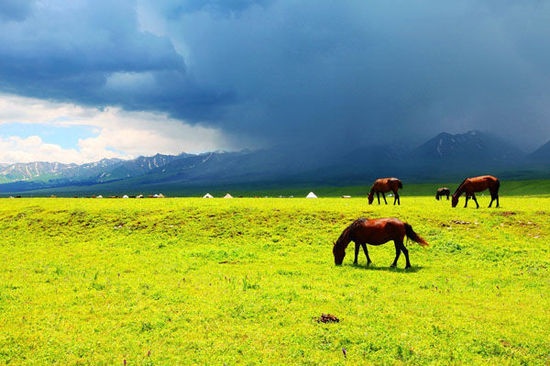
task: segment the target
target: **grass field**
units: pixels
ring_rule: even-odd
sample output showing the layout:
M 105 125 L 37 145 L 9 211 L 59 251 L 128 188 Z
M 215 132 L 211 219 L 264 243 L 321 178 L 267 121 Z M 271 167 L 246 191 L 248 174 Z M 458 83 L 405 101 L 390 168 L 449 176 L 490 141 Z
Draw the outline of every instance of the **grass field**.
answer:
M 220 365 L 287 364 L 361 365 L 370 364 L 480 364 L 541 365 L 550 364 L 550 249 L 550 197 L 502 196 L 500 209 L 487 209 L 489 197 L 478 197 L 481 209 L 470 208 L 450 208 L 450 201 L 436 201 L 433 197 L 402 196 L 402 206 L 368 205 L 365 198 L 284 199 L 280 198 L 201 199 L 185 198 L 151 199 L 90 199 L 46 198 L 0 199 L 0 231 L 2 236 L 0 274 L 0 364 L 74 364 L 137 365 L 204 364 Z M 388 268 L 395 254 L 393 244 L 368 248 L 374 263 L 367 269 L 364 254 L 358 266 L 353 266 L 353 246 L 349 247 L 343 266 L 334 266 L 332 244 L 350 222 L 360 217 L 397 217 L 410 223 L 431 245 L 425 249 L 412 242 L 408 245 L 413 269 L 405 270 L 403 257 L 395 269 Z M 337 316 L 339 323 L 325 323 L 316 321 L 325 313 Z
M 39 190 L 14 194 L 4 191 L 0 191 L 0 198 L 7 198 L 11 196 L 20 194 L 24 197 L 49 197 L 53 195 L 60 197 L 89 197 L 100 194 L 106 197 L 110 196 L 137 195 L 143 194 L 146 196 L 158 193 L 162 193 L 169 197 L 201 197 L 208 192 L 217 197 L 223 197 L 228 191 L 235 197 L 304 197 L 312 190 L 321 197 L 340 197 L 345 194 L 355 197 L 367 197 L 372 181 L 366 182 L 362 185 L 348 185 L 343 182 L 328 184 L 296 183 L 292 184 L 284 182 L 279 183 L 219 184 L 215 186 L 189 185 L 176 184 L 172 185 L 154 184 L 146 187 L 142 186 L 138 189 L 132 188 L 125 180 L 112 185 L 99 184 L 94 186 L 78 186 Z M 504 178 L 501 182 L 500 195 L 505 196 L 550 196 L 550 179 L 513 180 Z M 463 179 L 458 179 L 454 181 L 442 181 L 426 183 L 420 183 L 403 180 L 404 188 L 399 191 L 403 197 L 416 196 L 427 196 L 434 197 L 437 188 L 445 186 L 449 188 L 454 192 Z

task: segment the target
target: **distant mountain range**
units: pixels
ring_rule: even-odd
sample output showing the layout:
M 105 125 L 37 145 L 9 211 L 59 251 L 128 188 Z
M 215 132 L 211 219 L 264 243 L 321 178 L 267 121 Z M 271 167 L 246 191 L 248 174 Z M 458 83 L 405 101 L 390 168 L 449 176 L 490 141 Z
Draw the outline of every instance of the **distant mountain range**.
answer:
M 441 133 L 423 144 L 411 149 L 391 145 L 369 146 L 337 155 L 322 156 L 307 149 L 291 151 L 282 148 L 254 151 L 228 152 L 213 152 L 201 154 L 159 155 L 131 160 L 107 159 L 83 165 L 39 162 L 0 165 L 0 194 L 76 194 L 109 192 L 114 194 L 165 191 L 180 193 L 205 187 L 218 187 L 230 185 L 282 186 L 286 184 L 345 185 L 369 185 L 372 180 L 381 176 L 394 176 L 418 182 L 460 179 L 465 176 L 490 173 L 509 178 L 550 178 L 550 141 L 530 154 L 490 134 L 477 131 L 470 131 L 463 134 Z

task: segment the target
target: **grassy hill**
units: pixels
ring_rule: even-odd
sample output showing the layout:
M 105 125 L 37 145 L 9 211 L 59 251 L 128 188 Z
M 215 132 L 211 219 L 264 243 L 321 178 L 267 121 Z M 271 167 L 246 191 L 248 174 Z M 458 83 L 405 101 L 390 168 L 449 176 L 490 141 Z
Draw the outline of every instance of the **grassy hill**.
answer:
M 549 364 L 549 282 L 550 197 L 506 197 L 501 200 L 501 209 L 486 209 L 487 197 L 479 197 L 482 208 L 455 209 L 431 197 L 404 197 L 402 206 L 367 205 L 364 199 L 211 199 L 179 198 L 131 200 L 38 198 L 3 199 L 0 206 L 0 230 L 2 234 L 0 284 L 0 364 L 331 364 Z M 373 262 L 368 268 L 363 254 L 353 266 L 353 246 L 348 247 L 343 266 L 334 266 L 332 244 L 349 223 L 359 216 L 374 217 L 396 216 L 410 223 L 431 245 L 426 248 L 408 243 L 412 268 L 405 271 L 402 257 L 397 268 L 388 268 L 395 254 L 392 244 L 368 248 Z M 340 321 L 323 323 L 323 314 L 331 314 Z

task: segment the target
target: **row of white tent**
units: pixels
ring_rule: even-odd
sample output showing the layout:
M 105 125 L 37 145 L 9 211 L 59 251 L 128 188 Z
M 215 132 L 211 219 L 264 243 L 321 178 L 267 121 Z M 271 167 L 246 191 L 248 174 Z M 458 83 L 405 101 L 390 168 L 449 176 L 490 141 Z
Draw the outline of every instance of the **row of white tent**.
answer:
M 308 198 L 318 198 L 318 197 L 315 193 L 311 192 L 305 197 Z M 209 193 L 207 193 L 202 197 L 205 198 L 214 198 L 214 196 Z M 230 194 L 228 193 L 222 198 L 232 198 L 234 197 Z
M 125 199 L 132 198 L 142 198 L 146 197 L 142 194 L 135 196 L 129 196 L 125 194 L 126 195 L 120 196 L 122 197 L 116 196 L 109 196 L 109 198 L 121 198 Z M 165 196 L 161 193 L 159 193 L 157 194 L 150 195 L 147 197 L 152 198 L 165 198 Z M 99 199 L 104 198 L 103 195 L 99 194 L 101 195 L 93 196 L 93 198 L 97 198 Z
M 205 198 L 213 198 L 215 197 L 210 194 L 211 193 L 207 193 L 202 197 Z M 230 194 L 228 193 L 222 198 L 232 198 L 234 197 Z

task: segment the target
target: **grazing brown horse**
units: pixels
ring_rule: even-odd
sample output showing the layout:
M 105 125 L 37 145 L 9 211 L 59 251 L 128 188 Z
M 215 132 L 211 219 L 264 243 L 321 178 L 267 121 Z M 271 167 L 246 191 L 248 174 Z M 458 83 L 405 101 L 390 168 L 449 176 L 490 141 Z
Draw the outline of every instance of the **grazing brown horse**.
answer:
M 359 218 L 352 223 L 343 231 L 338 239 L 334 244 L 333 249 L 334 260 L 336 265 L 341 265 L 345 256 L 345 250 L 352 240 L 355 244 L 355 253 L 354 264 L 358 263 L 358 255 L 360 246 L 362 247 L 367 259 L 367 265 L 372 263 L 367 250 L 366 244 L 375 245 L 381 245 L 393 239 L 395 246 L 396 255 L 391 267 L 396 267 L 399 256 L 402 251 L 406 259 L 406 269 L 411 267 L 408 251 L 403 242 L 405 236 L 423 246 L 429 245 L 426 241 L 413 231 L 412 226 L 395 218 L 389 218 L 371 219 Z
M 499 207 L 499 198 L 498 193 L 500 185 L 499 179 L 490 175 L 484 175 L 486 176 L 481 176 L 466 178 L 460 185 L 452 196 L 452 207 L 456 207 L 459 198 L 464 192 L 466 196 L 466 199 L 464 207 L 467 207 L 468 201 L 472 197 L 478 209 L 479 207 L 475 194 L 475 192 L 480 192 L 489 189 L 491 196 L 491 200 L 489 206 L 490 208 L 494 200 L 496 200 L 496 207 Z
M 437 189 L 436 194 L 435 196 L 436 200 L 440 200 L 440 197 L 445 196 L 446 196 L 447 200 L 449 200 L 450 193 L 450 189 L 446 187 L 442 187 Z
M 381 193 L 385 203 L 387 204 L 385 193 L 392 191 L 394 195 L 394 206 L 396 202 L 400 205 L 400 198 L 398 193 L 398 189 L 403 188 L 402 182 L 396 178 L 380 178 L 376 179 L 371 188 L 368 196 L 368 200 L 369 204 L 372 204 L 374 197 L 374 193 L 376 193 L 378 201 L 378 204 L 380 204 L 380 193 Z

